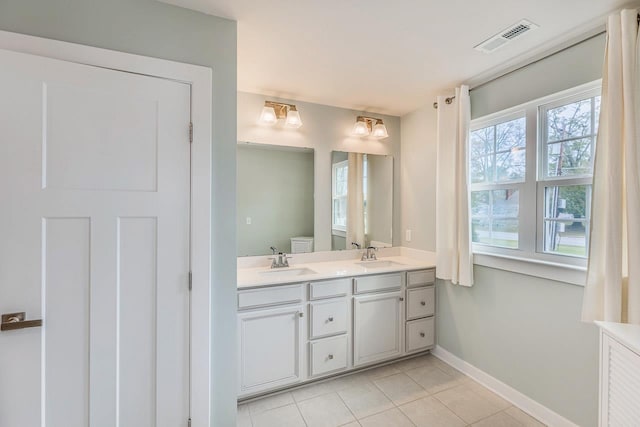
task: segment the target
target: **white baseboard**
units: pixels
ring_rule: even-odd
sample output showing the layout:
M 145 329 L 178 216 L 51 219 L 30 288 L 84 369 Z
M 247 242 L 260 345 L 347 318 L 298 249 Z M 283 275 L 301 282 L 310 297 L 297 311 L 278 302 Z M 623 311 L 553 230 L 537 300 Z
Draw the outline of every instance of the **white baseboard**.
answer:
M 438 345 L 430 352 L 436 357 L 467 375 L 522 410 L 546 425 L 554 427 L 577 427 L 579 426 L 522 393 L 488 374 L 456 356 Z

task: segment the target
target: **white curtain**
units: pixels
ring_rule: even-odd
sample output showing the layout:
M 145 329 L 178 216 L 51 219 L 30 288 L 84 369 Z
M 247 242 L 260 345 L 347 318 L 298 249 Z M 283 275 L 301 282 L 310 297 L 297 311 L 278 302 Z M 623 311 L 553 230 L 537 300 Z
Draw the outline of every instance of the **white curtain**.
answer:
M 640 156 L 638 127 L 640 123 L 639 90 L 638 14 L 636 10 L 624 10 L 609 17 L 607 28 L 607 43 L 603 79 L 603 90 L 595 160 L 588 273 L 583 302 L 582 320 L 587 321 L 600 320 L 640 324 Z
M 438 278 L 449 280 L 453 283 L 465 286 L 473 286 L 473 261 L 471 249 L 468 178 L 468 146 L 470 119 L 470 108 L 469 91 L 466 85 L 457 89 L 452 104 L 446 104 L 446 97 L 438 97 L 437 122 L 437 170 L 436 193 L 436 271 Z
M 357 153 L 348 153 L 348 172 L 347 205 L 347 212 L 346 241 L 347 247 L 351 247 L 351 243 L 357 243 L 364 247 L 365 243 L 364 206 L 363 179 L 363 154 Z

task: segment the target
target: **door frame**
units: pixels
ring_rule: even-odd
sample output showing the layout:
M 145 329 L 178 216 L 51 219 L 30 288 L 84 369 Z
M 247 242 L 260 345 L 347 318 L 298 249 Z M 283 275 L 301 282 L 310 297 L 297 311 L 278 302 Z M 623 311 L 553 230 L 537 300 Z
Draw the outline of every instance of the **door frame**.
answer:
M 191 343 L 190 414 L 193 426 L 209 426 L 211 411 L 211 294 L 210 290 L 211 276 L 211 174 L 212 114 L 212 68 L 205 67 L 54 40 L 4 31 L 0 31 L 0 49 L 18 52 L 87 65 L 177 81 L 191 85 L 191 120 L 193 124 L 193 141 L 191 145 L 191 213 L 190 258 L 192 277 L 191 304 Z M 185 136 L 189 133 L 185 123 Z

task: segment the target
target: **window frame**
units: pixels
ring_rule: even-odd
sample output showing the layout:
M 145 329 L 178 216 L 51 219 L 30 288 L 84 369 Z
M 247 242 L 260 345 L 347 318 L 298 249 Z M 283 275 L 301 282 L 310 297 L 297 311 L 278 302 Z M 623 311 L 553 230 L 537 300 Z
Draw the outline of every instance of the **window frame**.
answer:
M 572 256 L 565 254 L 556 254 L 544 252 L 544 187 L 572 185 L 592 185 L 592 175 L 583 175 L 556 177 L 544 177 L 544 162 L 546 162 L 546 112 L 551 109 L 587 98 L 601 95 L 601 79 L 536 99 L 504 110 L 471 120 L 469 132 L 496 125 L 521 117 L 525 118 L 526 133 L 525 154 L 525 182 L 509 181 L 494 183 L 472 183 L 469 172 L 469 192 L 506 189 L 515 189 L 519 190 L 518 248 L 499 247 L 481 243 L 472 242 L 472 252 L 480 257 L 481 265 L 499 265 L 503 270 L 505 265 L 528 263 L 536 264 L 536 268 L 521 265 L 513 268 L 513 271 L 527 270 L 527 274 L 538 269 L 541 264 L 551 266 L 555 269 L 565 267 L 580 273 L 585 271 L 588 260 L 588 239 L 587 243 L 587 257 Z M 583 284 L 583 274 L 572 281 L 577 284 Z M 595 121 L 592 116 L 591 131 L 595 131 Z M 470 223 L 474 221 L 470 207 Z M 494 263 L 491 259 L 496 257 L 502 258 Z M 531 203 L 535 203 L 535 209 L 531 209 Z M 470 157 L 466 165 L 470 165 Z M 587 223 L 592 219 L 588 216 Z M 592 156 L 594 148 L 592 143 Z

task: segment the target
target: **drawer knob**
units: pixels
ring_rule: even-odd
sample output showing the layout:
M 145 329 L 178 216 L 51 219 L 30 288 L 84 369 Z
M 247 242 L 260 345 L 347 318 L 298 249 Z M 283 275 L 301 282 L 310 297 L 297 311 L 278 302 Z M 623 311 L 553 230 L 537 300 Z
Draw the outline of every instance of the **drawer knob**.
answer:
M 423 306 L 426 306 L 426 302 L 425 301 L 421 301 L 421 303 L 419 303 Z
M 333 322 L 334 319 L 332 315 L 331 317 L 328 318 L 328 322 Z
M 423 338 L 425 337 L 425 333 L 424 332 L 420 332 L 420 337 L 424 337 Z
M 404 299 L 405 298 L 401 297 L 400 296 L 399 301 L 403 302 L 401 301 L 404 301 Z
M 328 357 L 329 360 L 331 360 L 335 357 L 331 354 L 329 354 Z
M 303 312 L 299 312 L 299 317 L 302 317 L 300 318 L 304 317 L 304 313 Z

